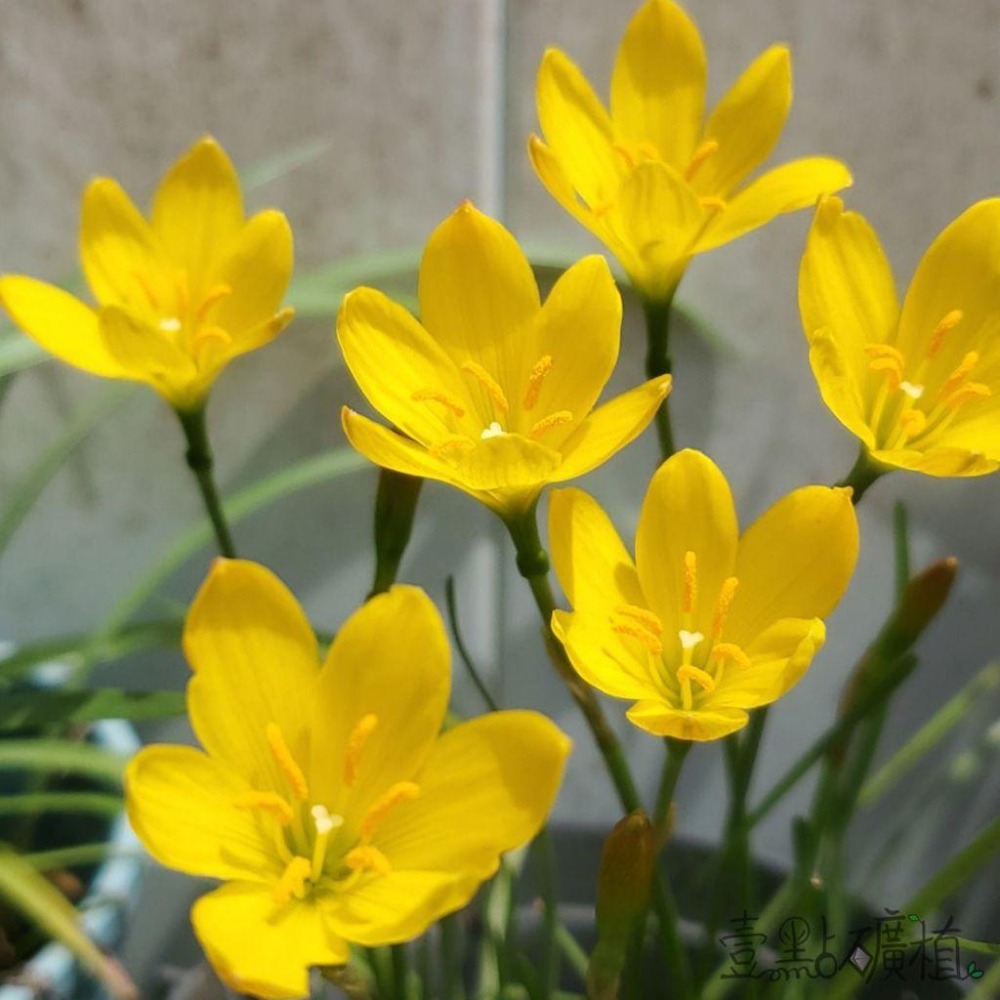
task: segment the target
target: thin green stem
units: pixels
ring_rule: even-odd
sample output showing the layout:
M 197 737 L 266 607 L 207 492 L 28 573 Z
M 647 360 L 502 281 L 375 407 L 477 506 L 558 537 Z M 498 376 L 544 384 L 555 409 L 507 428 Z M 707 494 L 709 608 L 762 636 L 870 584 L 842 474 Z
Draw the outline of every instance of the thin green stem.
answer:
M 647 338 L 646 374 L 649 379 L 672 373 L 672 361 L 669 342 L 671 311 L 674 289 L 667 297 L 656 301 L 648 300 L 643 301 Z M 666 459 L 674 453 L 675 447 L 669 407 L 670 402 L 669 397 L 662 401 L 656 415 L 656 425 L 662 458 Z
M 850 487 L 852 491 L 852 502 L 856 505 L 860 502 L 867 489 L 883 475 L 889 471 L 889 467 L 883 465 L 872 459 L 866 447 L 863 443 L 859 449 L 857 458 L 851 469 L 843 479 L 835 485 L 839 487 Z
M 464 1000 L 464 992 L 462 977 L 461 928 L 458 914 L 451 914 L 442 919 L 439 923 L 441 954 L 441 1000 Z
M 236 558 L 236 552 L 214 476 L 214 461 L 208 438 L 204 405 L 196 409 L 176 411 L 187 442 L 186 461 L 195 478 L 216 537 L 220 553 L 227 558 Z
M 497 702 L 491 693 L 466 646 L 459 626 L 458 613 L 455 593 L 454 576 L 449 576 L 446 580 L 445 586 L 446 608 L 453 637 L 460 658 L 478 692 L 489 710 L 494 712 L 499 710 Z
M 666 754 L 654 810 L 654 826 L 658 834 L 662 832 L 668 821 L 668 815 L 682 767 L 691 746 L 690 742 L 668 738 L 664 739 Z
M 540 974 L 545 996 L 549 996 L 557 989 L 560 976 L 560 954 L 557 938 L 558 914 L 558 900 L 555 877 L 555 854 L 552 840 L 547 826 L 540 831 L 535 840 L 539 861 L 539 893 L 543 910 L 543 944 Z
M 406 944 L 396 944 L 389 947 L 391 966 L 391 971 L 394 988 L 395 1000 L 409 1000 L 410 993 L 409 986 L 409 959 Z

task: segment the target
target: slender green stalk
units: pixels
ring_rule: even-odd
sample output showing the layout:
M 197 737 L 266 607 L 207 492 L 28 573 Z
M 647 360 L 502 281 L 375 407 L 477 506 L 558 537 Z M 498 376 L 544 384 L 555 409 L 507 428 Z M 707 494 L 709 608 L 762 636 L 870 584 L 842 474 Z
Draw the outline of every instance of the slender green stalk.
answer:
M 462 979 L 461 929 L 458 914 L 452 914 L 442 919 L 439 923 L 441 954 L 441 975 L 442 979 L 440 993 L 442 1000 L 464 1000 L 464 990 Z
M 453 575 L 446 578 L 445 589 L 446 607 L 453 638 L 460 658 L 479 694 L 490 711 L 498 711 L 498 704 L 489 689 L 469 652 L 462 636 L 459 624 L 454 579 Z
M 122 800 L 120 796 L 94 792 L 75 792 L 41 791 L 33 793 L 17 795 L 0 800 L 0 816 L 6 815 L 35 814 L 44 812 L 57 813 L 94 813 L 106 816 L 114 816 L 122 810 Z
M 549 996 L 557 989 L 560 976 L 560 954 L 557 938 L 558 916 L 558 901 L 555 877 L 555 855 L 553 843 L 547 826 L 541 829 L 535 840 L 539 861 L 539 894 L 542 905 L 543 935 L 542 959 L 540 972 L 545 996 Z
M 668 821 L 668 816 L 674 793 L 684 762 L 691 747 L 691 742 L 673 739 L 668 737 L 664 739 L 666 754 L 654 811 L 654 826 L 658 834 L 663 831 Z
M 566 926 L 560 922 L 555 925 L 555 936 L 556 942 L 563 956 L 574 973 L 584 982 L 586 981 L 588 964 L 588 957 L 586 952 Z
M 669 343 L 671 310 L 675 287 L 666 298 L 654 301 L 645 299 L 643 303 L 647 336 L 646 374 L 649 379 L 672 373 L 672 360 Z M 669 397 L 662 401 L 656 415 L 656 425 L 662 458 L 666 459 L 674 453 L 675 447 L 669 407 L 670 402 Z
M 895 599 L 897 603 L 901 600 L 911 577 L 911 563 L 908 524 L 908 513 L 905 504 L 901 501 L 897 501 L 894 510 L 894 541 Z
M 398 1000 L 409 1000 L 410 996 L 409 981 L 409 960 L 406 944 L 396 944 L 389 947 L 392 979 L 394 986 L 394 997 Z
M 882 465 L 871 458 L 866 447 L 862 443 L 855 463 L 846 476 L 835 485 L 839 487 L 849 487 L 853 490 L 852 502 L 857 505 L 869 487 L 883 475 L 890 470 L 887 466 Z
M 176 411 L 187 442 L 186 461 L 196 480 L 217 540 L 220 553 L 227 558 L 236 558 L 236 551 L 214 477 L 214 461 L 208 438 L 204 405 L 196 409 Z

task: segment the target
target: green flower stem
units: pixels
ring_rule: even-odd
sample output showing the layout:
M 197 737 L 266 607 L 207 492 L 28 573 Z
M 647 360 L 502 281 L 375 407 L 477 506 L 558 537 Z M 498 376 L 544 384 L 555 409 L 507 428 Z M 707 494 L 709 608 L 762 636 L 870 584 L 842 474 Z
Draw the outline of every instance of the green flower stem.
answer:
M 649 379 L 672 373 L 672 361 L 669 342 L 671 311 L 675 288 L 663 299 L 643 301 L 647 338 L 646 374 Z M 668 395 L 661 403 L 656 415 L 656 427 L 663 459 L 669 458 L 675 450 L 669 406 L 670 400 Z
M 205 415 L 205 406 L 192 410 L 176 410 L 179 420 L 187 441 L 186 461 L 195 477 L 216 537 L 220 553 L 227 558 L 236 558 L 236 552 L 213 473 L 214 462 L 208 438 Z
M 866 446 L 862 444 L 859 450 L 858 456 L 853 466 L 846 476 L 835 485 L 839 487 L 849 487 L 853 490 L 852 501 L 856 507 L 870 486 L 890 470 L 890 468 L 872 459 Z
M 678 740 L 669 737 L 664 739 L 666 754 L 654 811 L 654 827 L 658 836 L 662 835 L 669 824 L 669 813 L 675 790 L 684 762 L 691 747 L 691 742 Z
M 552 633 L 551 619 L 556 606 L 549 578 L 549 559 L 539 534 L 535 505 L 519 515 L 504 520 L 515 548 L 517 570 L 528 582 L 545 629 L 546 645 L 552 662 L 590 728 L 614 785 L 624 812 L 630 813 L 641 807 L 641 800 L 622 748 L 593 692 L 576 674 L 561 644 Z M 678 932 L 678 913 L 668 885 L 657 866 L 653 884 L 652 901 L 665 943 L 668 965 L 680 998 L 689 996 L 690 971 Z

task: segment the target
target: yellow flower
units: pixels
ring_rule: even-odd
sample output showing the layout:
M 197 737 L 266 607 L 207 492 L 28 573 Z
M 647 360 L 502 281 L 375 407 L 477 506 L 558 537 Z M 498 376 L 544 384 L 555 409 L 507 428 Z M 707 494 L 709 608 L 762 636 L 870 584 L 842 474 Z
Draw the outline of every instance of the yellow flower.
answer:
M 766 160 L 780 137 L 792 100 L 790 57 L 786 46 L 775 45 L 758 56 L 705 121 L 706 58 L 699 31 L 680 6 L 670 0 L 649 0 L 632 18 L 621 41 L 612 75 L 609 114 L 575 64 L 559 49 L 546 51 L 537 80 L 538 115 L 545 142 L 533 135 L 528 147 L 535 171 L 552 196 L 616 255 L 640 294 L 653 301 L 669 297 L 693 254 L 706 252 L 769 222 L 775 215 L 813 205 L 819 195 L 849 186 L 852 177 L 844 165 L 830 158 L 812 157 L 789 162 L 745 184 L 747 177 Z
M 633 561 L 608 518 L 593 499 L 575 488 L 551 494 L 550 539 L 555 570 L 574 611 L 554 613 L 553 626 L 579 676 L 599 690 L 635 702 L 626 715 L 635 725 L 654 734 L 689 740 L 712 740 L 741 729 L 748 721 L 747 711 L 778 699 L 800 679 L 826 638 L 823 619 L 833 610 L 848 585 L 858 554 L 858 529 L 850 490 L 815 486 L 798 489 L 776 503 L 740 537 L 731 491 L 721 471 L 702 453 L 686 449 L 667 460 L 653 476 L 640 513 Z
M 430 923 L 466 904 L 481 883 L 497 870 L 499 854 L 527 842 L 539 830 L 555 798 L 570 743 L 552 722 L 533 711 L 498 712 L 439 733 L 450 693 L 449 650 L 441 619 L 424 592 L 400 585 L 368 602 L 342 626 L 321 668 L 315 636 L 295 599 L 273 573 L 253 563 L 219 560 L 197 596 L 185 625 L 184 648 L 195 674 L 188 687 L 188 713 L 204 751 L 184 746 L 151 746 L 137 754 L 126 773 L 128 815 L 139 837 L 156 860 L 187 873 L 225 880 L 226 884 L 196 901 L 192 913 L 195 931 L 215 969 L 234 990 L 267 998 L 306 997 L 310 965 L 340 965 L 348 960 L 348 942 L 374 946 L 405 941 L 423 932 Z
M 669 390 L 670 376 L 654 379 L 592 410 L 618 359 L 622 302 L 605 261 L 596 255 L 581 260 L 562 275 L 543 304 L 529 263 L 510 233 L 466 202 L 432 232 L 419 271 L 420 322 L 377 290 L 360 287 L 345 298 L 336 331 L 348 367 L 368 401 L 403 433 L 398 434 L 344 408 L 343 427 L 352 445 L 378 465 L 400 472 L 445 481 L 469 493 L 507 517 L 529 510 L 546 483 L 569 480 L 591 470 L 634 439 L 646 427 Z
M 845 211 L 839 198 L 827 198 L 818 208 L 802 263 L 799 290 L 803 327 L 810 346 L 810 362 L 824 401 L 844 426 L 859 438 L 875 462 L 938 476 L 976 476 L 1000 467 L 1000 197 L 981 201 L 964 212 L 937 237 L 919 264 L 900 310 L 892 273 L 875 233 L 861 215 Z
M 0 297 L 16 324 L 45 349 L 62 360 L 94 375 L 147 382 L 179 410 L 198 409 L 221 369 L 234 358 L 269 342 L 292 318 L 292 309 L 278 310 L 292 271 L 292 234 L 283 214 L 269 209 L 246 220 L 238 177 L 227 155 L 211 137 L 199 140 L 167 173 L 156 192 L 150 220 L 145 220 L 116 180 L 98 177 L 84 191 L 80 235 L 81 264 L 96 306 L 86 304 L 62 289 L 28 277 L 8 275 L 0 279 Z

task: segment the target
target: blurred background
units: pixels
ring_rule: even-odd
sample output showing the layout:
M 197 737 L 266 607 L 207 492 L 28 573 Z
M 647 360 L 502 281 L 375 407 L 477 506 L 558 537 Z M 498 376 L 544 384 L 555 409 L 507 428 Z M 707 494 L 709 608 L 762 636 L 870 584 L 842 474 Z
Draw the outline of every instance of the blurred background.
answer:
M 275 343 L 228 368 L 213 394 L 209 416 L 222 486 L 230 495 L 293 463 L 344 445 L 337 413 L 344 402 L 361 405 L 338 357 L 331 329 L 345 274 L 407 294 L 415 289 L 415 257 L 431 229 L 466 196 L 504 221 L 538 260 L 553 263 L 600 248 L 548 198 L 529 166 L 524 147 L 535 120 L 533 79 L 544 47 L 561 46 L 605 95 L 617 42 L 635 5 L 619 0 L 246 0 L 242 3 L 138 0 L 0 0 L 0 268 L 66 282 L 76 269 L 79 196 L 92 175 L 113 175 L 145 206 L 162 171 L 202 132 L 214 133 L 248 177 L 257 169 L 250 205 L 285 210 L 295 231 L 300 319 Z M 709 100 L 714 101 L 758 52 L 779 39 L 792 45 L 796 103 L 774 162 L 809 153 L 831 154 L 848 162 L 857 180 L 846 201 L 869 217 L 884 241 L 902 290 L 932 237 L 970 203 L 1000 191 L 1000 2 L 932 0 L 785 0 L 739 5 L 689 0 L 710 56 Z M 162 617 L 190 599 L 212 552 L 206 547 L 168 562 L 178 538 L 202 515 L 175 421 L 159 398 L 141 391 L 113 400 L 114 410 L 90 430 L 14 535 L 0 565 L 0 637 L 23 644 L 56 634 L 87 632 L 127 615 Z M 796 279 L 809 214 L 787 217 L 693 263 L 678 296 L 713 333 L 682 328 L 676 341 L 673 407 L 678 440 L 712 454 L 731 480 L 744 524 L 798 484 L 839 480 L 854 461 L 855 443 L 824 409 L 809 371 L 796 302 Z M 881 751 L 884 757 L 1000 651 L 1000 475 L 969 481 L 937 481 L 899 473 L 877 483 L 860 508 L 864 549 L 855 582 L 829 625 L 829 642 L 807 676 L 768 721 L 757 788 L 762 792 L 834 717 L 839 688 L 892 604 L 891 514 L 897 498 L 910 504 L 916 566 L 949 554 L 961 560 L 960 582 L 949 606 L 919 647 L 921 665 L 891 713 Z M 544 706 L 576 739 L 576 752 L 556 813 L 559 820 L 605 824 L 617 815 L 611 787 L 595 779 L 598 756 L 544 660 L 534 609 L 492 516 L 462 495 L 433 484 L 425 490 L 403 574 L 442 602 L 445 577 L 456 574 L 464 636 L 505 706 Z M 1000 781 L 990 759 L 1000 742 L 995 696 L 890 799 L 859 817 L 857 876 L 876 907 L 892 907 L 997 811 Z M 333 628 L 365 597 L 373 564 L 369 532 L 375 473 L 357 462 L 346 472 L 290 494 L 234 526 L 240 553 L 268 564 L 291 585 L 320 627 Z M 0 416 L 0 491 L 6 492 L 83 415 L 107 404 L 105 384 L 50 362 L 22 367 L 7 384 Z M 678 835 L 710 841 L 718 837 L 726 807 L 721 752 L 710 745 L 691 754 L 679 788 Z M 612 511 L 627 538 L 657 455 L 651 431 L 583 483 Z M 95 673 L 95 682 L 152 690 L 184 684 L 187 669 L 178 651 L 137 655 Z M 147 879 L 144 899 L 158 927 L 183 926 L 192 884 L 158 872 Z M 758 829 L 754 848 L 765 858 L 788 861 L 790 817 L 809 805 L 808 779 Z M 968 937 L 996 937 L 994 869 L 955 914 Z M 628 296 L 617 391 L 641 379 L 642 333 L 637 306 Z M 621 725 L 632 761 L 650 795 L 661 763 L 660 742 Z M 141 977 L 160 947 L 147 919 L 130 940 L 125 958 Z M 871 837 L 898 827 L 909 830 L 909 848 L 873 859 L 863 852 Z M 146 738 L 186 738 L 184 724 L 145 725 Z M 456 706 L 469 713 L 480 707 L 463 677 L 456 677 Z M 123 604 L 157 573 L 155 596 L 133 609 Z

